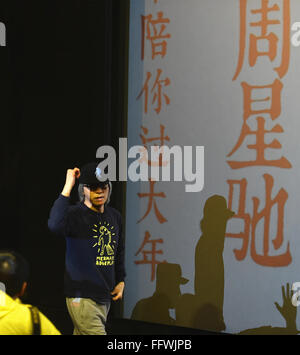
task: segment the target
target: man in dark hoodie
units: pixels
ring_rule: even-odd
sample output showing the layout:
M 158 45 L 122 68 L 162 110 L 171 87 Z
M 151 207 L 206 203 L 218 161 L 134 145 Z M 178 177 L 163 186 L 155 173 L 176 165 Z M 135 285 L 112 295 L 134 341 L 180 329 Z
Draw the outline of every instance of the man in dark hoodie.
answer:
M 94 162 L 85 165 L 81 170 L 77 168 L 68 169 L 64 188 L 52 207 L 48 223 L 49 229 L 54 233 L 66 238 L 65 296 L 68 310 L 74 325 L 74 335 L 106 335 L 105 327 L 111 300 L 116 301 L 122 298 L 124 287 L 125 270 L 124 261 L 124 241 L 122 235 L 122 219 L 120 213 L 115 209 L 107 205 L 112 191 L 112 186 L 109 180 L 103 181 L 98 163 Z M 70 205 L 70 195 L 77 178 L 79 183 L 78 189 L 80 202 L 75 205 Z

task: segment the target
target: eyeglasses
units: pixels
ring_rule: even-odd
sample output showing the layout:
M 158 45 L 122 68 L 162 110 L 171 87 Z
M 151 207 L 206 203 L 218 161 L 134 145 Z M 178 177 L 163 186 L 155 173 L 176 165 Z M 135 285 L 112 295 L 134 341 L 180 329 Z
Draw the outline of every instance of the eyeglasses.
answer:
M 106 183 L 101 183 L 97 184 L 90 184 L 92 185 L 87 184 L 83 185 L 88 188 L 92 191 L 96 191 L 99 188 L 103 189 L 101 190 L 106 190 L 108 188 L 108 184 Z

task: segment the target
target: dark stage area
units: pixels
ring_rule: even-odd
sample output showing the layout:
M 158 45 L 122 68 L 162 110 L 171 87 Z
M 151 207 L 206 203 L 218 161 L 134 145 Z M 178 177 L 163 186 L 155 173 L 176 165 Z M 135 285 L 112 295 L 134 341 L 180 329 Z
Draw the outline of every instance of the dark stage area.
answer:
M 118 137 L 126 137 L 127 37 L 129 2 L 125 0 L 100 0 L 30 1 L 3 0 L 0 4 L 0 21 L 6 24 L 6 47 L 0 47 L 1 141 L 1 193 L 4 204 L 1 217 L 2 228 L 0 248 L 18 250 L 30 263 L 31 275 L 27 293 L 23 301 L 37 306 L 54 322 L 62 333 L 69 333 L 70 323 L 63 295 L 65 241 L 51 234 L 47 226 L 50 209 L 63 188 L 67 169 L 82 165 L 95 159 L 97 148 L 108 143 L 118 151 Z M 123 213 L 124 189 L 121 183 L 115 183 L 110 203 Z M 117 305 L 115 312 L 120 315 L 122 305 Z M 77 200 L 77 191 L 71 199 Z

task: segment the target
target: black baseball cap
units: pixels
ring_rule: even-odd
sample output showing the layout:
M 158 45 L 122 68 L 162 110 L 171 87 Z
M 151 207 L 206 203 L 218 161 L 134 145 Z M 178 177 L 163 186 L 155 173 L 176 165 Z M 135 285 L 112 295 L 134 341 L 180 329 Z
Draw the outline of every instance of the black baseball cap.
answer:
M 102 174 L 101 168 L 98 167 L 99 163 L 100 162 L 91 162 L 86 164 L 80 169 L 79 185 L 80 184 L 82 184 L 92 186 L 104 186 L 108 184 L 109 184 L 109 179 L 105 179 L 101 176 Z

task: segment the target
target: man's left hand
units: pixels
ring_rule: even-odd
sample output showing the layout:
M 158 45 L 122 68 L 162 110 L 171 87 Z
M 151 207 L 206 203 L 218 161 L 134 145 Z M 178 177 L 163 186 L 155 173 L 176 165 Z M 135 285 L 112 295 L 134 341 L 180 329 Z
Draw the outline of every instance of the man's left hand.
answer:
M 125 285 L 126 284 L 122 281 L 123 282 L 118 283 L 115 287 L 113 291 L 111 293 L 112 296 L 116 296 L 112 298 L 114 300 L 112 301 L 117 301 L 118 299 L 122 299 L 124 289 Z

